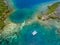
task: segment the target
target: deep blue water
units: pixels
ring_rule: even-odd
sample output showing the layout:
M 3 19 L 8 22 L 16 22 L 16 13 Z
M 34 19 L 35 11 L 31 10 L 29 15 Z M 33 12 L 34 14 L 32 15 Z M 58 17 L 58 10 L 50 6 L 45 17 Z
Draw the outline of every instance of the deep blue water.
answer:
M 29 19 L 32 15 L 34 11 L 30 10 L 26 10 L 28 9 L 24 10 L 17 10 L 12 13 L 12 15 L 11 13 L 9 17 L 11 21 L 16 23 L 23 22 L 25 20 Z
M 31 8 L 34 7 L 34 6 L 44 2 L 48 2 L 53 0 L 13 0 L 12 2 L 13 2 L 14 6 L 17 8 L 15 9 L 16 11 L 11 14 L 10 14 L 10 17 L 9 17 L 11 21 L 16 23 L 16 22 L 18 23 L 21 22 L 29 18 L 32 16 L 33 12 L 32 10 L 35 10 Z M 17 11 L 16 9 L 18 9 Z M 21 10 L 20 10 L 21 9 Z M 24 9 L 24 10 L 23 9 Z M 28 10 L 27 10 L 28 9 Z
M 59 40 L 60 38 L 57 38 L 56 33 L 55 33 L 56 27 L 53 26 L 51 26 L 51 29 L 50 28 L 48 28 L 48 25 L 46 29 L 45 26 L 41 26 L 39 23 L 35 22 L 31 24 L 23 27 L 23 29 L 20 30 L 19 28 L 20 31 L 17 38 L 17 41 L 15 40 L 12 41 L 12 43 L 10 43 L 9 45 L 11 44 L 11 45 L 60 45 L 60 40 Z M 53 0 L 13 0 L 14 5 L 15 4 L 15 6 L 18 10 L 17 10 L 14 12 L 9 17 L 11 21 L 16 23 L 23 22 L 24 20 L 26 20 L 32 16 L 33 13 L 35 13 L 32 11 L 32 9 L 31 9 L 34 6 L 38 4 L 43 3 L 43 2 L 48 2 Z M 32 33 L 34 30 L 37 31 L 37 34 L 33 36 Z M 26 8 L 25 10 L 24 8 Z M 28 11 L 27 8 L 28 8 Z M 21 9 L 21 10 L 20 9 Z M 24 10 L 23 9 L 24 9 Z M 15 41 L 16 41 L 16 42 Z
M 55 1 L 53 0 L 13 0 L 13 2 L 15 6 L 15 7 L 23 9 L 21 8 L 31 8 L 36 5 L 44 2 Z

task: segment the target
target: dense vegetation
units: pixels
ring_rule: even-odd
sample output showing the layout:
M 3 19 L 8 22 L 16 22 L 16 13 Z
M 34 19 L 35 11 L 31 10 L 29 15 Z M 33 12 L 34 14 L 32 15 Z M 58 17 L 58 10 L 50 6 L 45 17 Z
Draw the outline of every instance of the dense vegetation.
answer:
M 0 16 L 2 16 L 2 14 L 7 8 L 7 7 L 4 2 L 4 0 L 0 0 Z
M 6 11 L 4 10 L 7 10 L 7 6 L 5 5 L 4 0 L 0 0 L 0 27 L 1 29 L 4 25 L 4 20 L 2 20 L 4 15 L 2 14 Z
M 47 13 L 49 16 L 49 18 L 53 19 L 57 19 L 60 20 L 60 16 L 57 16 L 55 12 L 56 8 L 59 6 L 60 2 L 57 2 L 55 3 L 50 6 L 48 6 L 48 10 Z M 49 14 L 50 14 L 51 15 L 49 15 Z
M 56 8 L 60 3 L 60 2 L 55 3 L 53 5 L 49 6 L 48 7 L 48 12 L 47 10 L 48 14 L 49 14 L 53 12 L 54 12 L 54 11 Z

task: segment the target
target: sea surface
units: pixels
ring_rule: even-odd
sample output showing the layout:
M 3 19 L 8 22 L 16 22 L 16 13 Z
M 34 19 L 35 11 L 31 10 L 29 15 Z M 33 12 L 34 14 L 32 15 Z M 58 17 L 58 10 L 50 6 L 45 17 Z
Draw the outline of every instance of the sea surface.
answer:
M 34 22 L 30 25 L 22 27 L 24 28 L 20 31 L 20 35 L 18 39 L 18 45 L 57 45 L 58 44 L 58 40 L 59 40 L 56 36 L 56 32 L 55 34 L 56 28 L 53 26 L 51 26 L 51 29 L 47 27 L 48 28 L 46 28 L 38 23 L 39 22 Z M 34 35 L 33 34 L 34 31 L 38 32 Z
M 54 0 L 13 0 L 13 2 L 17 9 L 18 8 L 22 8 L 20 9 L 25 8 L 31 8 L 36 5 L 46 2 L 52 1 L 56 1 Z
M 9 43 L 9 45 L 60 45 L 60 38 L 57 37 L 59 36 L 57 36 L 55 31 L 56 31 L 57 28 L 56 27 L 52 25 L 49 27 L 51 27 L 50 29 L 47 25 L 47 27 L 43 26 L 39 23 L 37 22 L 33 22 L 33 23 L 29 25 L 25 25 L 22 29 L 17 29 L 21 31 L 18 33 L 17 39 L 13 39 L 12 43 Z M 14 12 L 10 14 L 9 18 L 12 22 L 16 23 L 20 23 L 23 22 L 31 17 L 31 16 L 37 11 L 32 8 L 35 7 L 36 9 L 36 5 L 37 5 L 48 2 L 53 1 L 57 1 L 55 0 L 14 0 L 12 1 L 15 7 L 15 11 Z M 39 8 L 39 10 L 40 10 L 40 9 Z M 43 9 L 42 8 L 42 10 L 43 10 Z M 34 35 L 34 33 L 35 33 L 35 34 Z M 7 45 L 7 44 L 6 43 L 6 45 Z
M 11 13 L 9 19 L 10 17 L 11 21 L 16 22 L 18 23 L 23 21 L 29 18 L 35 13 L 36 13 L 37 10 L 40 10 L 40 12 L 46 11 L 47 9 L 47 5 L 55 1 L 57 0 L 13 0 L 9 2 L 12 2 L 13 5 L 15 10 L 12 14 Z M 48 3 L 49 1 L 50 3 Z M 46 6 L 45 7 L 45 5 L 46 5 Z

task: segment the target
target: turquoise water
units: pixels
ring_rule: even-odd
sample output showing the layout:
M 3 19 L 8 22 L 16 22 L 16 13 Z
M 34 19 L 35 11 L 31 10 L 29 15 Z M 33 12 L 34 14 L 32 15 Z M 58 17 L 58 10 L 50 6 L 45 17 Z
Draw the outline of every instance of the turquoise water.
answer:
M 18 30 L 20 30 L 16 36 L 17 36 L 17 38 L 12 38 L 14 36 L 14 33 L 12 37 L 8 37 L 7 39 L 4 39 L 2 40 L 2 37 L 0 41 L 1 41 L 0 43 L 0 45 L 60 45 L 60 40 L 59 40 L 60 38 L 58 38 L 55 32 L 56 31 L 56 27 L 53 26 L 51 26 L 51 28 L 48 27 L 46 29 L 45 26 L 40 25 L 40 23 L 37 22 L 33 22 L 32 24 L 24 26 L 23 29 L 21 29 L 19 28 Z M 36 31 L 37 32 L 37 34 L 33 35 L 32 32 Z M 16 34 L 16 33 L 15 33 Z M 2 41 L 1 40 L 2 40 Z
M 39 0 L 32 0 L 34 1 L 30 0 L 20 0 L 16 1 L 18 0 L 14 0 L 12 1 L 14 5 L 14 7 L 17 7 L 15 9 L 16 11 L 9 15 L 11 16 L 9 17 L 11 21 L 15 22 L 16 23 L 17 22 L 18 23 L 23 21 L 31 17 L 34 12 L 35 9 L 31 9 L 34 8 L 32 7 L 37 8 L 33 6 L 35 6 L 45 2 L 49 2 L 53 0 L 41 0 L 43 1 Z M 45 7 L 45 9 L 46 9 L 46 8 Z M 18 9 L 18 10 L 17 11 L 17 9 Z
M 42 27 L 39 23 L 35 22 L 35 23 L 30 24 L 32 25 L 24 26 L 23 28 L 20 32 L 20 34 L 19 41 L 17 42 L 19 42 L 18 45 L 57 45 L 57 42 L 58 38 L 57 40 L 55 32 L 56 28 L 52 26 L 51 29 L 46 29 L 43 25 Z M 36 35 L 32 35 L 32 33 L 34 30 L 38 32 L 37 33 Z M 48 27 L 47 26 L 47 28 L 48 28 Z M 49 31 L 48 32 L 48 30 L 49 30 Z
M 49 27 L 51 27 L 50 29 L 47 25 L 47 29 L 46 27 L 41 25 L 37 22 L 33 22 L 32 24 L 24 26 L 23 29 L 17 29 L 20 30 L 17 36 L 17 39 L 12 39 L 12 40 L 10 43 L 11 38 L 8 39 L 7 43 L 5 42 L 1 45 L 6 45 L 4 44 L 9 45 L 60 45 L 60 38 L 58 38 L 55 32 L 56 31 L 56 27 L 52 25 Z M 11 13 L 9 17 L 12 22 L 19 23 L 24 21 L 25 20 L 29 19 L 32 15 L 34 12 L 35 11 L 31 9 L 32 7 L 41 3 L 46 2 L 53 1 L 51 0 L 13 0 L 13 4 L 14 3 L 16 8 L 14 12 L 12 14 Z M 35 30 L 37 33 L 38 34 L 34 35 L 31 33 L 34 32 Z M 17 9 L 19 10 L 16 10 Z

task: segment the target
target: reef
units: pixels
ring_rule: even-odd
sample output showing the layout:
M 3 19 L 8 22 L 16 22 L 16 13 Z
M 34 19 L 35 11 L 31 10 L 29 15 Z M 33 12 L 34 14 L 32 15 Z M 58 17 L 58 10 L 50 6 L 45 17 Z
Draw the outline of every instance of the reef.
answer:
M 13 9 L 9 9 L 5 2 L 1 0 L 0 2 L 1 2 L 0 6 L 2 7 L 0 7 L 1 9 L 0 13 L 1 11 L 0 15 L 1 13 L 0 18 L 0 44 L 3 45 L 1 44 L 5 45 L 3 44 L 8 45 L 29 45 L 29 44 L 33 45 L 37 45 L 38 44 L 39 45 L 40 44 L 39 41 L 42 41 L 40 39 L 44 40 L 45 43 L 47 39 L 48 44 L 49 43 L 52 43 L 54 45 L 53 43 L 57 41 L 59 39 L 57 38 L 58 39 L 55 38 L 57 34 L 58 35 L 60 36 L 60 2 L 56 2 L 52 4 L 47 6 L 48 9 L 45 11 L 41 13 L 42 12 L 37 11 L 33 12 L 34 11 L 29 11 L 28 9 L 28 12 L 26 8 L 24 11 L 20 11 L 23 9 L 19 10 L 20 9 L 16 10 L 19 12 L 15 13 L 17 12 L 13 13 L 15 14 L 12 18 L 14 17 L 15 20 L 14 21 L 16 20 L 16 17 L 18 17 L 17 19 L 18 21 L 19 18 L 20 22 L 22 20 L 24 21 L 17 23 L 19 22 L 16 22 L 16 23 L 10 20 L 10 18 L 6 18 L 10 16 L 10 14 L 14 15 L 12 13 L 11 13 Z M 20 21 L 19 16 L 22 16 Z M 16 15 L 17 13 L 20 15 Z M 35 41 L 36 39 L 36 43 L 34 43 Z M 24 18 L 29 17 L 26 19 Z M 19 44 L 16 43 L 20 42 L 19 43 Z M 56 39 L 56 41 L 54 40 Z M 44 43 L 43 45 L 45 45 Z M 23 13 L 23 16 L 22 15 Z M 26 16 L 27 15 L 29 16 Z M 49 42 L 48 41 L 49 39 Z

